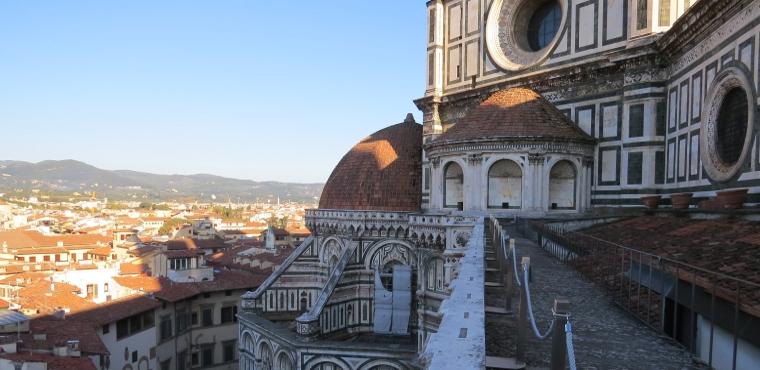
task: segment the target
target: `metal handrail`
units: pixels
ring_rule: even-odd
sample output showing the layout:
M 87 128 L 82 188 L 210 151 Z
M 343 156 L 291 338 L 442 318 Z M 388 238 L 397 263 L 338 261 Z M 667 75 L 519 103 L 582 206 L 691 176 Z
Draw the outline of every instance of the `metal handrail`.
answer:
M 732 276 L 726 274 L 721 272 L 710 270 L 694 265 L 693 265 L 667 257 L 662 256 L 623 245 L 580 232 L 576 231 L 564 231 L 561 234 L 543 225 L 538 225 L 532 224 L 533 227 L 538 228 L 542 231 L 548 231 L 562 237 L 566 234 L 576 235 L 589 238 L 599 242 L 605 243 L 627 251 L 641 254 L 645 256 L 650 257 L 659 261 L 665 261 L 682 267 L 686 269 L 690 269 L 709 274 L 715 275 L 719 277 L 741 283 L 747 284 L 760 289 L 760 284 L 756 283 Z

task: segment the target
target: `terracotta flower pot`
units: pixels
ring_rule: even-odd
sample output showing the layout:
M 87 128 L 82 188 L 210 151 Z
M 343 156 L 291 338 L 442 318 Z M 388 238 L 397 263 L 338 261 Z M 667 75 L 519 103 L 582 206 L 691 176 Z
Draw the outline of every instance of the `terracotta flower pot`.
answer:
M 658 208 L 661 197 L 660 195 L 655 195 L 653 196 L 649 196 L 641 197 L 641 199 L 643 203 L 647 208 L 652 209 L 656 209 Z
M 742 209 L 747 197 L 748 189 L 735 189 L 737 190 L 732 190 L 720 192 L 717 193 L 716 199 L 720 206 L 720 208 L 727 209 Z
M 681 193 L 679 194 L 675 194 L 671 196 L 671 201 L 673 209 L 688 209 L 692 198 L 694 193 Z

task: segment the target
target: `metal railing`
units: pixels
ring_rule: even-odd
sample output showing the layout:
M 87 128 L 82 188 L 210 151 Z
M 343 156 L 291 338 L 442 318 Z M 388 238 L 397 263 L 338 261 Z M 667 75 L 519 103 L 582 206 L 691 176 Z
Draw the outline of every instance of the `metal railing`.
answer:
M 527 327 L 529 323 L 534 336 L 539 340 L 552 339 L 551 360 L 551 370 L 563 370 L 568 367 L 572 370 L 576 370 L 575 356 L 572 341 L 572 325 L 570 324 L 569 301 L 559 297 L 555 298 L 552 310 L 553 317 L 546 331 L 542 334 L 538 326 L 533 311 L 532 300 L 530 288 L 530 257 L 523 256 L 520 264 L 522 269 L 522 279 L 517 266 L 517 252 L 514 239 L 510 238 L 496 218 L 490 217 L 493 247 L 497 247 L 495 253 L 499 271 L 499 278 L 506 288 L 505 310 L 511 312 L 511 298 L 514 294 L 514 288 L 518 287 L 520 291 L 520 297 L 518 319 L 517 359 L 524 362 L 526 345 Z
M 753 359 L 740 357 L 739 344 L 760 346 L 760 284 L 657 255 L 621 245 L 580 232 L 564 230 L 561 226 L 521 219 L 516 221 L 517 229 L 559 260 L 571 266 L 582 275 L 604 289 L 617 304 L 654 329 L 674 339 L 693 354 L 713 368 L 734 370 L 744 368 Z

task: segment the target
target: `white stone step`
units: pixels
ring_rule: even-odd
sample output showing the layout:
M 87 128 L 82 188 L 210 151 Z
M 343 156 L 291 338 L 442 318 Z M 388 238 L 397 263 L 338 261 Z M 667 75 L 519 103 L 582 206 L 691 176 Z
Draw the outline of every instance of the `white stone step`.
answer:
M 513 369 L 517 370 L 521 369 L 525 369 L 526 365 L 525 363 L 519 361 L 514 358 L 499 357 L 491 356 L 486 356 L 486 368 L 501 369 Z

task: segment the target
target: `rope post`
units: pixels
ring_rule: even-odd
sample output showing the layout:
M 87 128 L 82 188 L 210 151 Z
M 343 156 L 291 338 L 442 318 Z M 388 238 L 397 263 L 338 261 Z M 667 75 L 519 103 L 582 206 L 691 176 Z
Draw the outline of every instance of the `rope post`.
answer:
M 551 363 L 550 370 L 562 370 L 566 369 L 568 356 L 566 342 L 565 324 L 568 322 L 570 301 L 564 298 L 557 297 L 554 301 L 553 312 L 555 323 L 552 336 Z
M 504 278 L 505 260 L 504 255 L 505 237 L 503 233 L 499 233 L 499 240 L 497 245 L 494 239 L 494 251 L 498 262 L 499 276 L 499 283 L 505 284 Z
M 514 274 L 516 273 L 513 269 L 511 264 L 507 259 L 512 255 L 511 250 L 515 247 L 515 243 L 514 239 L 509 238 L 509 247 L 503 246 L 508 249 L 504 251 L 506 255 L 505 260 L 505 268 L 504 272 L 505 286 L 505 309 L 509 312 L 511 311 L 512 301 L 512 297 L 514 294 L 514 285 L 515 278 Z
M 528 312 L 527 294 L 525 284 L 523 283 L 520 290 L 519 315 L 517 329 L 517 348 L 516 355 L 517 359 L 524 362 L 525 358 L 525 351 L 527 343 L 526 339 L 528 330 Z M 522 257 L 521 263 L 522 267 L 525 272 L 530 266 L 530 257 Z

